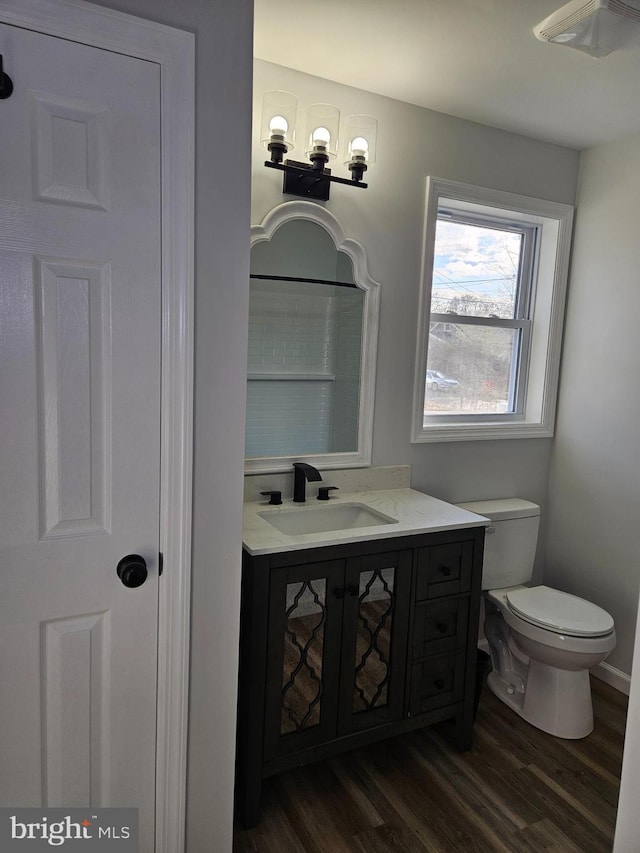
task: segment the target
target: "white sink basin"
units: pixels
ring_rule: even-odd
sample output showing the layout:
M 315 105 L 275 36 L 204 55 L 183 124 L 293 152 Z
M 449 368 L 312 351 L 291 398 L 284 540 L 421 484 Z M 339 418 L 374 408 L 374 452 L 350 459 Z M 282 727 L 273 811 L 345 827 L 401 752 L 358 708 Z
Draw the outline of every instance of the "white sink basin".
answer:
M 324 533 L 333 531 L 391 524 L 398 523 L 398 520 L 360 503 L 343 503 L 338 505 L 321 507 L 309 507 L 305 506 L 297 508 L 259 512 L 258 515 L 282 533 L 293 536 L 317 533 Z

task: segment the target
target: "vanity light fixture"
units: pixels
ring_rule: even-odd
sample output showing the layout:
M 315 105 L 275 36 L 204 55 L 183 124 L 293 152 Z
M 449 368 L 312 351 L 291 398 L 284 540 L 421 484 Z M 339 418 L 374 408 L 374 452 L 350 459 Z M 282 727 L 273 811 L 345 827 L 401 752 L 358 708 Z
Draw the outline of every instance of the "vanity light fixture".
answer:
M 367 189 L 368 184 L 362 181 L 364 173 L 375 160 L 377 122 L 374 118 L 362 115 L 350 116 L 345 123 L 346 137 L 345 156 L 344 163 L 351 173 L 351 178 L 342 178 L 332 174 L 326 163 L 338 157 L 339 143 L 340 110 L 330 104 L 312 104 L 307 111 L 304 151 L 310 162 L 302 162 L 284 159 L 284 155 L 294 148 L 295 134 L 296 99 L 291 93 L 275 91 L 264 94 L 261 130 L 261 141 L 271 155 L 271 159 L 264 162 L 265 166 L 284 172 L 283 193 L 319 200 L 328 200 L 331 182 Z

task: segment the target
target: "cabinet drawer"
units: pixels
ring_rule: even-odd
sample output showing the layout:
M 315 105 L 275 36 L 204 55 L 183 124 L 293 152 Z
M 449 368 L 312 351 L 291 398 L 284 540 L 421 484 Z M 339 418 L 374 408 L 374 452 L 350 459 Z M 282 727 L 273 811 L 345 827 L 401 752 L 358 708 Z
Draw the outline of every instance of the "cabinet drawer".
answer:
M 425 659 L 418 663 L 414 663 L 411 670 L 411 679 L 409 709 L 412 716 L 445 706 L 454 704 L 462 700 L 464 691 L 465 654 L 461 652 L 456 654 L 444 655 Z
M 469 603 L 468 598 L 464 597 L 431 603 L 420 603 L 416 605 L 413 636 L 412 656 L 413 660 L 420 658 L 454 652 L 464 648 L 467 636 Z
M 418 549 L 418 556 L 416 587 L 416 600 L 422 600 L 456 594 L 469 591 L 471 586 L 473 551 L 473 541 L 460 541 Z

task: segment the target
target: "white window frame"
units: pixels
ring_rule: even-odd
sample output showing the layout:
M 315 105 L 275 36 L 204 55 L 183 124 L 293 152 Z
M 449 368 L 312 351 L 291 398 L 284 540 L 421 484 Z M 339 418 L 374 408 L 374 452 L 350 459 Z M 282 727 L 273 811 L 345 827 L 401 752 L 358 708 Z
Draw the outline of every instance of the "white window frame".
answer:
M 412 443 L 542 437 L 553 436 L 567 283 L 574 208 L 568 205 L 431 177 L 427 181 L 423 255 L 413 398 Z M 471 413 L 452 413 L 425 415 L 425 384 L 427 364 L 436 228 L 439 209 L 458 213 L 500 218 L 514 224 L 535 227 L 537 234 L 529 316 L 531 320 L 528 351 L 521 354 L 520 391 L 516 411 L 477 416 Z M 470 322 L 482 322 L 482 318 L 468 318 Z

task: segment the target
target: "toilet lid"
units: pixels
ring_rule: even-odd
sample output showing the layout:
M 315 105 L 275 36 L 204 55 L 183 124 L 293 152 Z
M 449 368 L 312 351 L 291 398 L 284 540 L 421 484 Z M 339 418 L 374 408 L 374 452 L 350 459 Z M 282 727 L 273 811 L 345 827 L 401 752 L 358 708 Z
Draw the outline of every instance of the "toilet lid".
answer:
M 530 588 L 524 587 L 508 592 L 506 596 L 510 609 L 516 614 L 528 622 L 553 631 L 573 636 L 602 636 L 610 633 L 614 628 L 613 618 L 605 610 L 578 597 L 544 586 Z

